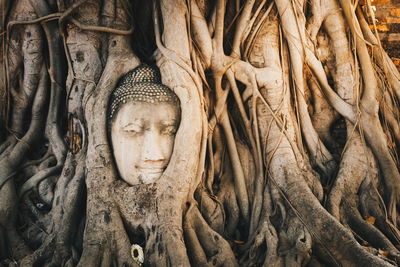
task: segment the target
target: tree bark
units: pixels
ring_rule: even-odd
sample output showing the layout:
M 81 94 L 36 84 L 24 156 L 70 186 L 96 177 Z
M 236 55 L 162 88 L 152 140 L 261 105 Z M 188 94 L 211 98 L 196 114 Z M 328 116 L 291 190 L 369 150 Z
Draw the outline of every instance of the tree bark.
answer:
M 1 24 L 0 133 L 0 266 L 328 266 L 396 266 L 400 263 L 398 217 L 400 167 L 398 154 L 400 150 L 400 75 L 377 40 L 368 1 L 321 0 L 317 1 L 285 0 L 232 1 L 168 0 L 152 1 L 58 0 L 0 1 Z M 170 161 L 162 176 L 155 183 L 129 185 L 119 176 L 108 131 L 110 96 L 122 76 L 144 63 L 156 66 L 161 71 L 162 83 L 170 88 L 180 99 L 181 119 Z

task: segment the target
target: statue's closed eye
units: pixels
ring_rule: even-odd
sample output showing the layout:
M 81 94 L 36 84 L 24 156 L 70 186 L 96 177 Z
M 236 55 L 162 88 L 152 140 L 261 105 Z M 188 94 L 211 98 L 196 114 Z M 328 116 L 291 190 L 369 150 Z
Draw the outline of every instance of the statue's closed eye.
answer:
M 170 125 L 163 127 L 163 128 L 161 132 L 161 134 L 166 135 L 175 135 L 175 134 L 177 130 L 177 129 L 176 125 Z
M 138 124 L 129 124 L 123 127 L 123 131 L 127 133 L 133 133 L 131 134 L 139 133 L 143 132 L 143 128 L 142 125 Z

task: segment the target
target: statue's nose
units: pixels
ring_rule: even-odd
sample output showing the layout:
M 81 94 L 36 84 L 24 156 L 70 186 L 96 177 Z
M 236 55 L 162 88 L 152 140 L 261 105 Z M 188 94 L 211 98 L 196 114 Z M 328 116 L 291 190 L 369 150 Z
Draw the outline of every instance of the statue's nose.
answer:
M 143 153 L 142 157 L 144 161 L 161 161 L 165 160 L 165 158 L 162 147 L 161 140 L 161 136 L 155 131 L 151 130 L 146 132 L 143 145 Z

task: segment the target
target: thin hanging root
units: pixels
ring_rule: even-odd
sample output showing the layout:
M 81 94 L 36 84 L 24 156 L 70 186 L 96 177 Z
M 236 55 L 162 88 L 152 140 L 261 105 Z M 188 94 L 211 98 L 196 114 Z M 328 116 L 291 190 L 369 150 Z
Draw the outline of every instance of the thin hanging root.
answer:
M 309 49 L 306 49 L 306 59 L 309 66 L 313 72 L 318 81 L 325 96 L 329 102 L 335 109 L 339 113 L 344 117 L 353 123 L 356 123 L 356 115 L 351 105 L 347 103 L 341 98 L 336 93 L 330 86 L 322 65 L 322 64 Z
M 60 17 L 63 13 L 53 13 L 48 15 L 47 15 L 37 18 L 38 19 L 20 21 L 18 20 L 14 21 L 10 21 L 7 25 L 7 32 L 10 33 L 14 25 L 24 25 L 35 24 L 48 21 L 55 20 L 59 19 Z
M 242 41 L 241 45 L 243 45 L 251 32 L 254 34 L 256 31 L 257 33 L 260 26 L 264 21 L 264 19 L 266 16 L 265 14 L 267 13 L 268 15 L 269 11 L 265 12 L 263 15 L 263 17 L 254 28 L 254 30 L 252 29 L 255 22 L 262 9 L 263 9 L 267 0 L 262 0 L 257 9 L 252 16 L 252 17 L 247 25 L 245 30 L 242 36 Z M 243 57 L 246 57 L 247 53 L 248 50 L 246 48 L 248 48 L 250 43 L 251 43 L 254 38 L 254 36 L 250 38 L 250 42 L 248 41 L 245 49 L 242 49 L 245 51 Z M 271 2 L 267 10 L 269 10 L 272 5 L 272 2 Z
M 242 12 L 237 22 L 233 42 L 231 56 L 234 58 L 239 58 L 241 57 L 240 48 L 240 44 L 242 43 L 244 34 L 245 34 L 246 28 L 249 27 L 251 12 L 255 2 L 255 0 L 249 0 L 245 2 Z
M 190 5 L 192 14 L 190 15 L 192 30 L 192 34 L 195 42 L 200 51 L 201 57 L 204 64 L 204 68 L 208 68 L 211 64 L 212 50 L 212 43 L 210 35 L 207 27 L 207 23 L 200 11 L 195 1 L 190 1 Z
M 212 186 L 214 182 L 215 164 L 214 165 L 213 154 L 214 156 L 213 149 L 213 145 L 212 143 L 213 135 L 209 133 L 207 142 L 208 160 L 209 158 L 208 164 L 209 164 L 206 176 L 206 179 L 205 186 L 208 191 L 209 192 L 213 194 L 213 191 Z
M 357 21 L 350 2 L 342 0 L 339 0 L 344 13 L 346 19 L 349 25 L 352 32 L 356 39 L 356 49 L 362 71 L 362 75 L 364 80 L 364 92 L 361 101 L 361 105 L 368 108 L 368 110 L 372 113 L 376 112 L 378 108 L 378 103 L 376 99 L 377 91 L 377 82 L 372 64 L 365 41 L 362 36 L 362 32 L 360 26 Z
M 205 174 L 205 165 L 207 154 L 207 149 L 209 130 L 207 116 L 205 109 L 206 109 L 204 102 L 204 97 L 203 90 L 200 89 L 202 88 L 198 88 L 198 92 L 200 100 L 201 110 L 201 119 L 202 117 L 201 123 L 202 127 L 200 152 L 198 162 L 199 162 L 196 177 L 191 183 L 189 195 L 189 198 L 193 198 L 196 188 L 200 185 Z M 198 73 L 199 72 L 196 68 L 196 72 Z M 202 69 L 201 72 L 203 72 Z
M 226 108 L 226 106 L 224 112 L 222 115 L 221 121 L 224 131 L 227 143 L 230 158 L 234 174 L 235 187 L 235 191 L 237 195 L 238 202 L 244 219 L 247 221 L 249 220 L 249 201 L 246 183 L 245 182 L 245 178 L 242 166 L 239 157 L 231 126 Z
M 326 16 L 326 9 L 322 2 L 323 1 L 313 1 L 310 3 L 311 7 L 312 17 L 307 20 L 306 31 L 309 35 L 311 41 L 315 43 L 319 31 Z
M 215 14 L 216 12 L 215 19 L 214 36 L 212 42 L 213 40 L 213 50 L 214 56 L 219 55 L 220 56 L 224 54 L 223 46 L 224 26 L 224 20 L 226 4 L 226 0 L 218 0 L 215 9 Z
M 224 206 L 226 210 L 226 216 L 225 222 L 226 220 L 225 233 L 230 237 L 234 236 L 236 230 L 239 223 L 240 217 L 240 209 L 238 206 L 236 194 L 235 194 L 233 185 L 229 185 L 229 187 L 225 185 L 224 184 L 224 188 L 226 188 L 226 192 L 224 196 Z
M 134 29 L 124 30 L 115 29 L 108 27 L 99 26 L 91 25 L 85 25 L 73 18 L 72 18 L 69 20 L 79 28 L 79 29 L 89 31 L 93 31 L 109 33 L 121 35 L 131 35 L 134 31 Z
M 387 122 L 388 126 L 389 126 L 394 137 L 395 141 L 397 145 L 400 145 L 400 123 L 398 118 L 396 118 L 393 110 L 396 106 L 396 104 L 393 105 L 393 103 L 389 96 L 387 91 L 385 92 L 384 93 L 384 101 L 381 106 L 380 108 L 381 112 L 381 114 Z
M 212 188 L 214 179 L 214 176 L 220 177 L 222 172 L 222 165 L 224 153 L 224 145 L 221 133 L 219 126 L 217 126 L 217 121 L 215 113 L 209 123 L 209 140 L 211 148 L 215 144 L 215 153 L 211 155 L 210 156 L 210 164 L 208 181 L 207 185 L 210 192 L 214 193 Z M 211 123 L 214 122 L 213 124 Z
M 247 117 L 245 109 L 235 80 L 234 75 L 231 69 L 228 69 L 226 73 L 232 89 L 235 99 L 236 103 L 238 107 L 243 121 L 245 126 L 248 137 L 250 141 L 250 147 L 252 155 L 255 159 L 256 171 L 256 178 L 254 182 L 255 186 L 254 198 L 251 215 L 250 233 L 253 232 L 258 222 L 261 211 L 262 191 L 262 187 L 264 184 L 264 175 L 263 170 L 261 150 L 259 142 L 256 142 L 255 138 L 252 131 L 252 125 Z M 253 110 L 257 107 L 253 107 Z M 258 131 L 256 129 L 256 134 Z M 259 140 L 259 138 L 256 139 Z
M 54 154 L 57 160 L 57 164 L 63 165 L 65 158 L 67 149 L 62 137 L 62 133 L 60 127 L 60 121 L 62 109 L 63 89 L 64 77 L 63 63 L 63 51 L 60 38 L 58 31 L 57 23 L 53 21 L 47 22 L 42 22 L 43 27 L 48 41 L 50 64 L 51 91 L 50 100 L 50 104 L 47 118 L 46 133 L 52 146 Z M 51 12 L 45 1 L 41 0 L 36 1 L 30 0 L 32 6 L 39 17 L 49 15 Z
M 243 55 L 247 62 L 247 59 L 252 48 L 253 50 L 254 41 L 259 33 L 260 29 L 267 19 L 271 11 L 273 6 L 273 2 L 271 2 L 260 20 L 252 31 L 250 36 L 248 38 L 246 34 L 245 33 L 244 40 L 247 39 L 247 43 L 244 49 L 244 55 Z M 250 34 L 250 31 L 247 33 Z

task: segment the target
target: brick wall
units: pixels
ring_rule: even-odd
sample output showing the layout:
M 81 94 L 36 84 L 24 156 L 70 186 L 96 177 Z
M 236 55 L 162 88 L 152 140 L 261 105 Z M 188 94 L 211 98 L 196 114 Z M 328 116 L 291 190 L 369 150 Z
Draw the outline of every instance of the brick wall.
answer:
M 377 26 L 382 44 L 400 71 L 400 0 L 371 0 L 372 5 L 376 6 L 376 10 L 375 14 L 377 19 Z

